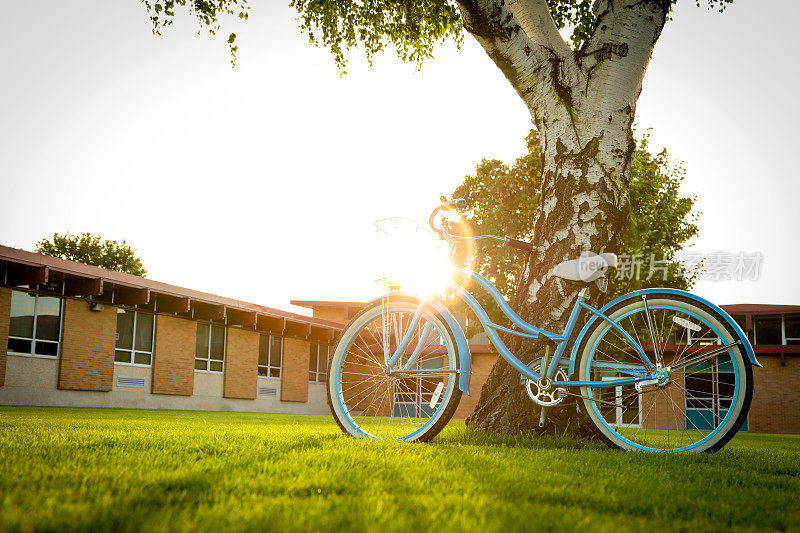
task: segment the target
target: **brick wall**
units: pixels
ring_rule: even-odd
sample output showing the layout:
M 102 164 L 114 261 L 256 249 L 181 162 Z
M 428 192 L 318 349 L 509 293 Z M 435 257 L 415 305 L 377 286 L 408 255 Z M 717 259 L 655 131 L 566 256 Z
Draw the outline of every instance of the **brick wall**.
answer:
M 162 315 L 157 315 L 156 320 L 156 330 L 152 385 L 151 392 L 157 394 L 192 395 L 194 386 L 194 362 L 196 346 L 196 321 Z
M 454 418 L 458 418 L 465 419 L 472 413 L 477 403 L 484 384 L 497 359 L 498 355 L 494 353 L 472 353 L 472 374 L 470 384 L 470 388 L 471 396 L 463 395 L 458 407 L 454 414 Z
M 227 335 L 227 341 L 223 396 L 227 398 L 255 399 L 257 394 L 257 375 L 259 340 L 259 333 L 236 328 L 228 328 Z
M 763 368 L 753 367 L 754 379 L 754 393 L 749 416 L 749 432 L 777 433 L 800 433 L 800 357 L 791 355 L 785 356 L 785 366 L 781 366 L 780 356 L 765 355 L 759 354 L 758 359 L 763 364 Z
M 684 391 L 686 377 L 684 371 L 679 369 L 671 373 L 670 378 L 672 385 L 663 390 L 641 395 L 640 400 L 641 411 L 640 416 L 643 428 L 671 428 L 687 429 Z M 625 395 L 634 393 L 632 389 L 623 389 Z M 709 421 L 713 414 L 707 414 Z M 710 380 L 711 374 L 708 374 Z
M 308 383 L 309 363 L 310 343 L 307 341 L 285 337 L 284 342 L 283 363 L 281 373 L 281 401 L 304 402 L 308 402 Z
M 112 391 L 117 317 L 116 308 L 108 306 L 101 312 L 90 311 L 88 303 L 80 300 L 64 299 L 63 324 L 58 385 L 58 389 L 97 391 Z
M 7 288 L 0 288 L 0 388 L 4 385 L 5 380 L 6 362 L 6 358 L 8 343 L 8 337 L 10 325 L 10 314 L 11 290 Z
M 358 354 L 360 350 L 350 350 L 342 371 L 342 391 L 343 397 L 351 411 L 362 412 L 368 415 L 388 416 L 391 408 L 391 399 L 385 388 L 375 386 L 376 382 L 382 381 L 385 377 L 382 370 L 368 358 Z M 377 359 L 383 360 L 383 353 L 373 353 Z M 364 354 L 368 353 L 369 347 L 363 346 Z

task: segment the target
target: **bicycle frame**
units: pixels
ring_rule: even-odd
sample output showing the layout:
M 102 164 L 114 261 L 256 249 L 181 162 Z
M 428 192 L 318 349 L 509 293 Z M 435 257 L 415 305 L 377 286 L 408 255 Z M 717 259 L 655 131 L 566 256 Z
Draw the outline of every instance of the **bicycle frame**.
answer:
M 519 382 L 532 400 L 539 405 L 539 426 L 545 426 L 546 406 L 558 404 L 567 396 L 577 397 L 576 407 L 583 408 L 605 442 L 621 449 L 653 451 L 714 451 L 725 445 L 745 421 L 753 390 L 751 365 L 758 365 L 750 342 L 735 320 L 720 307 L 686 291 L 668 288 L 649 288 L 632 291 L 596 308 L 587 302 L 588 287 L 570 292 L 571 310 L 560 306 L 558 323 L 564 330 L 554 332 L 532 325 L 513 310 L 490 280 L 469 269 L 454 263 L 457 243 L 491 239 L 529 253 L 525 261 L 534 260 L 536 247 L 525 241 L 489 235 L 474 236 L 464 227 L 457 236 L 448 232 L 455 220 L 436 226 L 437 215 L 443 210 L 464 210 L 466 200 L 444 200 L 429 216 L 429 224 L 440 240 L 450 245 L 450 280 L 439 286 L 448 290 L 447 299 L 399 290 L 438 273 L 440 257 L 406 249 L 404 241 L 388 249 L 398 253 L 380 281 L 390 290 L 367 303 L 342 332 L 331 361 L 328 388 L 331 410 L 341 429 L 352 436 L 386 440 L 427 441 L 436 436 L 453 415 L 462 394 L 470 395 L 472 356 L 464 327 L 447 307 L 451 290 L 476 316 L 493 347 L 513 368 L 510 380 Z M 590 282 L 618 263 L 613 253 L 581 254 L 581 258 L 558 264 L 551 273 L 561 279 Z M 426 237 L 414 221 L 387 219 L 375 223 L 379 237 Z M 675 396 L 707 391 L 712 391 L 711 404 L 684 404 Z M 488 307 L 499 316 L 496 324 L 475 296 L 483 288 L 493 300 Z M 404 272 L 408 259 L 423 270 Z M 517 357 L 509 347 L 525 347 Z M 518 338 L 506 346 L 507 334 Z M 391 275 L 394 266 L 399 277 Z
M 502 331 L 519 337 L 536 338 L 543 335 L 557 344 L 556 350 L 548 364 L 545 375 L 556 387 L 577 387 L 581 386 L 602 387 L 616 387 L 658 378 L 663 373 L 651 361 L 640 345 L 617 323 L 586 302 L 584 289 L 579 293 L 563 332 L 559 334 L 535 327 L 520 317 L 510 306 L 490 281 L 474 271 L 455 265 L 451 265 L 453 273 L 459 276 L 465 276 L 487 291 L 506 317 L 522 331 L 516 331 L 493 323 L 484 309 L 474 296 L 463 287 L 454 281 L 450 281 L 448 287 L 474 312 L 492 343 L 507 362 L 529 380 L 538 381 L 543 375 L 534 371 L 516 357 L 507 347 L 497 332 Z M 609 371 L 624 372 L 635 376 L 601 381 L 552 381 L 559 366 L 566 363 L 561 361 L 582 309 L 587 311 L 608 323 L 624 338 L 645 364 L 626 364 L 607 362 Z M 393 368 L 409 345 L 413 337 L 423 310 L 430 302 L 430 297 L 420 301 L 410 324 L 393 354 L 384 354 L 388 367 Z M 418 357 L 430 331 L 430 323 L 427 323 L 412 354 L 401 370 L 410 368 Z M 573 368 L 577 354 L 575 350 L 567 361 Z

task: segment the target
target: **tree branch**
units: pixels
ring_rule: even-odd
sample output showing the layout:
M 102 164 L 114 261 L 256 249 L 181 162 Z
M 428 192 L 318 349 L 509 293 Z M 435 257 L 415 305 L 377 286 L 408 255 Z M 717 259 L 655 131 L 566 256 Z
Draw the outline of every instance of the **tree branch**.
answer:
M 633 109 L 641 91 L 643 77 L 650 60 L 654 46 L 665 24 L 671 0 L 599 0 L 597 6 L 597 19 L 593 33 L 576 55 L 578 64 L 585 75 L 587 97 L 599 120 L 605 120 L 610 112 L 628 107 Z
M 563 39 L 554 21 L 546 0 L 508 0 L 509 6 L 523 30 L 532 41 L 551 50 L 556 55 L 564 59 L 571 57 L 573 52 L 569 45 Z
M 574 74 L 578 73 L 572 52 L 565 58 L 558 53 L 559 46 L 552 47 L 536 41 L 525 32 L 511 7 L 503 0 L 457 0 L 466 31 L 473 35 L 504 74 L 530 110 L 537 127 L 541 126 L 542 117 L 538 115 L 539 110 L 559 107 L 569 112 L 574 103 L 571 88 L 575 86 Z M 531 4 L 532 9 L 525 15 L 527 25 L 541 20 L 543 14 L 540 10 L 548 7 L 540 0 L 541 5 Z M 550 33 L 546 27 L 532 32 L 541 38 Z M 546 22 L 556 28 L 548 12 Z

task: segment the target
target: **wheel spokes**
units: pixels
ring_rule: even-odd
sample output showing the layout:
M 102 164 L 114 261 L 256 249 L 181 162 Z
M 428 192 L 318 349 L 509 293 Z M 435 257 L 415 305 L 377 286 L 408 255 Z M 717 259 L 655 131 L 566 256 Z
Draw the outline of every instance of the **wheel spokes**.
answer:
M 589 387 L 589 396 L 598 400 L 591 404 L 610 430 L 629 442 L 643 447 L 670 450 L 696 445 L 718 431 L 735 401 L 740 380 L 734 371 L 730 351 L 737 345 L 722 338 L 712 325 L 698 315 L 656 304 L 646 309 L 644 304 L 617 320 L 637 343 L 648 337 L 652 344 L 639 344 L 646 353 L 652 355 L 670 370 L 669 378 L 661 383 L 638 386 Z M 636 352 L 614 328 L 607 328 L 592 349 L 592 362 L 589 371 L 589 380 L 602 381 L 633 375 L 644 370 L 637 361 Z
M 411 326 L 414 313 L 410 311 L 397 311 L 383 307 L 377 310 L 373 317 L 365 322 L 339 356 L 341 360 L 337 364 L 338 381 L 333 384 L 336 388 L 338 402 L 345 416 L 360 434 L 382 439 L 406 438 L 430 424 L 432 418 L 439 416 L 456 383 L 458 371 L 453 360 L 453 341 L 447 342 L 448 334 L 443 324 L 426 316 L 421 317 L 411 334 L 411 341 L 400 355 L 394 370 L 388 370 L 385 361 L 392 356 Z

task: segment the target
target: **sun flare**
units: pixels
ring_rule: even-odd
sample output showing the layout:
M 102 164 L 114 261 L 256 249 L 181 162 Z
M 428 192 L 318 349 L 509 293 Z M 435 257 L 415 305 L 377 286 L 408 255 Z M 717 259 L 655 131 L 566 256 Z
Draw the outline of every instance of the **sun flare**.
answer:
M 412 220 L 403 218 L 381 219 L 375 223 L 377 234 L 377 266 L 378 276 L 376 281 L 388 288 L 396 287 L 421 297 L 429 297 L 443 292 L 452 276 L 452 270 L 450 258 L 451 244 L 441 240 L 433 233 Z

